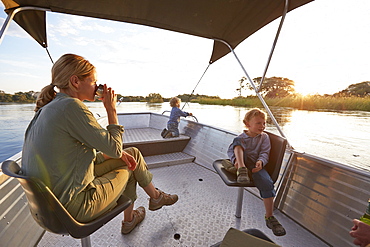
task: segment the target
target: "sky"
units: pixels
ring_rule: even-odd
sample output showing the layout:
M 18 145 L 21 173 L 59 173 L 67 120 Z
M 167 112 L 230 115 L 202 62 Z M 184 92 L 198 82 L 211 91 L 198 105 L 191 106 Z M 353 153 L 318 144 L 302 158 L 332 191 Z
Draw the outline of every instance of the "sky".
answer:
M 146 96 L 151 93 L 158 93 L 167 98 L 181 94 L 202 94 L 224 98 L 232 98 L 237 96 L 238 81 L 245 75 L 233 56 L 229 54 L 211 65 L 198 85 L 196 86 L 208 65 L 212 50 L 213 40 L 132 24 L 115 22 L 83 17 L 71 16 L 47 12 L 48 49 L 54 61 L 66 53 L 74 53 L 84 57 L 97 67 L 98 82 L 112 87 L 116 92 L 125 96 Z M 370 0 L 317 0 L 288 13 L 266 76 L 284 77 L 294 81 L 296 91 L 303 94 L 333 94 L 346 88 L 351 84 L 370 81 Z M 8 93 L 38 91 L 50 83 L 50 71 L 52 64 L 45 50 L 13 21 L 0 45 L 0 90 Z M 280 20 L 278 19 L 263 28 L 241 43 L 235 51 L 251 78 L 261 77 L 265 68 L 267 60 Z M 5 12 L 0 10 L 0 25 L 4 22 L 6 16 Z M 242 96 L 252 95 L 251 91 L 243 90 Z M 4 10 L 4 6 L 0 2 L 0 9 Z

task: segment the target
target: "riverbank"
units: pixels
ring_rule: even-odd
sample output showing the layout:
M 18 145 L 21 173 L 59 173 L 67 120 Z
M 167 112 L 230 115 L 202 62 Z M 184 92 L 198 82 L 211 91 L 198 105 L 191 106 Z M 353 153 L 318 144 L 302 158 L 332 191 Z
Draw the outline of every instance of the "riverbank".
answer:
M 278 98 L 265 98 L 266 103 L 271 107 L 287 107 L 300 110 L 307 110 L 311 111 L 318 110 L 334 110 L 341 111 L 345 110 L 360 111 L 366 111 L 370 112 L 370 97 L 336 97 L 329 95 L 324 96 L 318 95 L 311 95 L 307 96 L 293 96 Z M 239 97 L 231 99 L 222 99 L 216 96 L 196 95 L 191 95 L 191 102 L 208 105 L 223 105 L 247 107 L 257 107 L 261 108 L 263 107 L 257 96 Z M 160 103 L 169 101 L 169 99 L 164 98 L 160 98 L 160 100 L 156 101 L 140 96 L 125 96 L 118 95 L 122 102 L 137 102 Z M 34 103 L 35 99 L 31 100 L 9 101 L 2 101 L 0 96 L 0 104 L 19 103 Z M 177 95 L 185 103 L 190 97 L 190 95 L 183 94 L 185 95 Z
M 370 111 L 370 97 L 337 97 L 329 96 L 312 95 L 308 96 L 295 96 L 280 98 L 265 98 L 266 103 L 270 106 L 283 107 L 288 107 L 300 110 L 318 110 L 322 109 L 329 110 L 342 110 L 365 111 Z M 262 104 L 256 96 L 250 96 L 246 97 L 239 97 L 232 99 L 201 98 L 192 100 L 191 102 L 202 104 L 213 105 L 228 105 L 232 106 L 255 107 L 262 107 Z
M 272 107 L 271 109 L 282 130 L 289 142 L 296 150 L 339 162 L 350 166 L 369 171 L 370 155 L 368 151 L 370 136 L 368 130 L 370 127 L 370 111 L 327 111 L 323 110 L 317 111 L 298 110 L 288 107 Z M 34 110 L 34 104 L 12 104 L 8 103 L 4 104 L 0 104 L 0 162 L 14 155 L 22 150 L 24 134 L 29 123 L 35 114 Z M 200 123 L 210 125 L 236 133 L 240 133 L 244 129 L 243 118 L 249 107 L 198 104 L 196 103 L 191 103 L 186 105 L 184 110 L 193 113 L 197 118 Z M 144 102 L 123 102 L 117 106 L 117 112 L 127 113 L 140 112 L 152 112 L 160 114 L 171 109 L 168 102 L 162 103 L 152 104 Z M 103 116 L 106 112 L 102 102 L 85 102 L 89 109 L 97 116 Z M 275 127 L 268 118 L 266 130 L 274 133 L 278 133 Z

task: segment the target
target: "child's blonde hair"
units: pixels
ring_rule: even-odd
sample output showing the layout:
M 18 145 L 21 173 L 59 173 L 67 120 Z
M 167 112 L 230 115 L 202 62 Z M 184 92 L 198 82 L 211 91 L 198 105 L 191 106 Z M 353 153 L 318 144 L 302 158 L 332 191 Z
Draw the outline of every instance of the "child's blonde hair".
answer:
M 173 97 L 172 99 L 171 97 L 170 104 L 171 107 L 176 107 L 178 103 L 182 102 L 180 101 L 182 100 L 177 97 Z
M 246 123 L 251 121 L 252 118 L 256 117 L 260 117 L 266 120 L 267 117 L 265 112 L 264 112 L 257 108 L 256 108 L 249 110 L 245 115 L 244 120 L 243 118 L 243 123 L 246 124 Z

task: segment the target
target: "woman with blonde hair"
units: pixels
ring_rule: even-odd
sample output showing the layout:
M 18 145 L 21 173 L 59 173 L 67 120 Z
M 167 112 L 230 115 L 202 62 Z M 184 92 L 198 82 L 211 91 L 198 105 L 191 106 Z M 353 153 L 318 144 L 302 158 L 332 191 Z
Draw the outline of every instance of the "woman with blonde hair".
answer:
M 123 149 L 122 136 L 124 131 L 123 126 L 119 125 L 116 110 L 117 99 L 113 89 L 105 85 L 101 99 L 106 110 L 109 124 L 106 129 L 100 126 L 93 115 L 82 101 L 94 101 L 97 88 L 96 69 L 89 61 L 80 56 L 72 54 L 65 54 L 55 62 L 52 68 L 52 80 L 51 84 L 43 88 L 37 100 L 34 117 L 26 130 L 22 156 L 22 170 L 25 175 L 39 178 L 48 186 L 73 217 L 79 222 L 88 222 L 98 217 L 115 206 L 119 197 L 124 194 L 134 202 L 137 198 L 135 185 L 139 184 L 150 197 L 149 204 L 149 210 L 156 210 L 165 205 L 173 205 L 178 199 L 177 195 L 170 195 L 156 189 L 152 182 L 152 174 L 148 171 L 147 166 L 139 150 L 135 148 Z M 130 232 L 145 218 L 145 207 L 140 207 L 135 210 L 132 203 L 124 212 L 124 219 L 121 230 L 124 235 Z M 58 88 L 59 92 L 54 91 L 54 87 Z

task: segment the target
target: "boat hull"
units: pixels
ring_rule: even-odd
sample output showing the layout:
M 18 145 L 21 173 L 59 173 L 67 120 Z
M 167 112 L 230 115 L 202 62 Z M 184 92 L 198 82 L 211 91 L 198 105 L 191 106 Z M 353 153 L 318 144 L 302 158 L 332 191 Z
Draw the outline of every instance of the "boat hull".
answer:
M 275 202 L 276 209 L 275 214 L 287 230 L 287 235 L 282 238 L 276 237 L 266 226 L 263 219 L 264 211 L 258 191 L 254 188 L 245 189 L 241 219 L 234 217 L 237 195 L 237 189 L 225 185 L 214 170 L 212 164 L 214 160 L 227 158 L 226 150 L 237 133 L 183 119 L 179 123 L 180 134 L 179 143 L 185 140 L 186 144 L 178 144 L 184 150 L 165 153 L 166 147 L 161 144 L 175 140 L 163 139 L 160 135 L 168 120 L 168 116 L 148 112 L 119 114 L 119 121 L 126 129 L 124 137 L 127 146 L 138 145 L 153 152 L 144 156 L 154 176 L 155 186 L 171 193 L 177 193 L 180 199 L 176 205 L 153 212 L 148 212 L 147 217 L 138 229 L 126 236 L 120 234 L 119 228 L 122 217 L 118 217 L 92 235 L 91 240 L 99 245 L 142 246 L 173 246 L 179 244 L 185 246 L 209 246 L 221 240 L 231 226 L 239 229 L 252 228 L 259 228 L 277 243 L 283 246 L 348 246 L 352 244 L 352 240 L 348 233 L 353 218 L 357 218 L 363 213 L 370 189 L 370 175 L 362 171 L 331 161 L 293 150 L 287 149 L 276 187 L 277 195 Z M 9 220 L 18 203 L 25 205 L 25 201 L 14 202 L 1 219 L 0 223 L 5 226 L 0 232 L 0 239 L 5 239 L 4 232 L 19 234 L 19 228 L 25 236 L 33 236 L 30 246 L 34 245 L 43 232 L 36 226 L 25 229 L 20 219 Z M 79 240 L 60 236 L 47 232 L 38 244 L 39 246 L 60 245 L 70 245 Z M 0 173 L 0 181 L 3 181 L 1 192 L 11 198 L 16 192 L 22 198 L 19 187 L 6 193 L 4 184 L 10 180 Z M 147 206 L 147 197 L 142 190 L 138 189 L 138 200 L 134 203 L 138 206 Z M 98 119 L 103 127 L 107 125 L 106 118 Z M 20 162 L 21 153 L 11 158 Z M 174 234 L 180 234 L 180 239 L 175 239 Z M 146 137 L 137 137 L 140 132 Z M 28 207 L 22 207 L 26 212 Z M 11 222 L 8 226 L 5 221 Z M 172 142 L 171 146 L 177 146 Z

